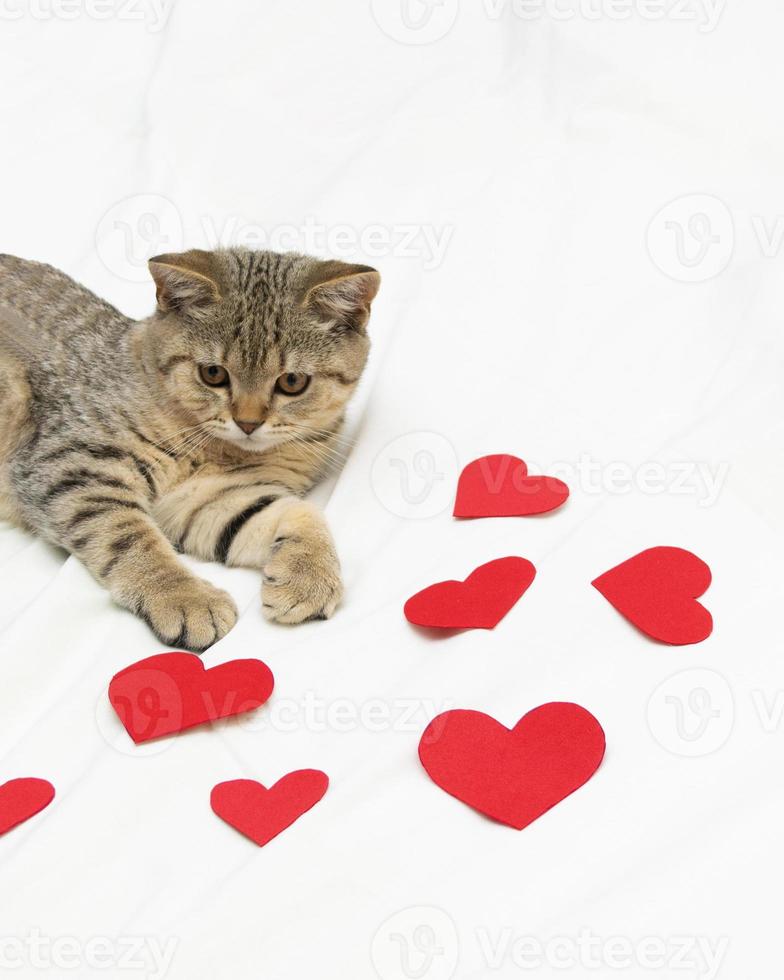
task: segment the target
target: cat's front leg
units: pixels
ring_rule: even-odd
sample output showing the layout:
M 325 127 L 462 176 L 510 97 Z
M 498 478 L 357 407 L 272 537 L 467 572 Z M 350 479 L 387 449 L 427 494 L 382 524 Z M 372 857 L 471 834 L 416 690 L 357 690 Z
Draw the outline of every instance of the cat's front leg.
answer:
M 332 537 L 322 514 L 315 506 L 306 502 L 289 498 L 281 512 L 268 559 L 263 565 L 262 605 L 267 618 L 282 623 L 298 623 L 309 620 L 330 618 L 342 598 L 343 589 L 339 563 Z
M 213 474 L 188 479 L 156 503 L 155 517 L 176 548 L 203 559 L 223 561 L 226 565 L 259 568 L 263 574 L 262 602 L 266 618 L 283 623 L 295 623 L 330 617 L 340 601 L 343 589 L 336 550 L 324 517 L 315 506 L 291 494 L 287 488 L 245 476 L 245 483 L 239 485 L 236 477 Z
M 60 532 L 48 535 L 71 550 L 109 591 L 116 602 L 144 619 L 161 642 L 170 647 L 202 652 L 226 634 L 236 622 L 237 610 L 232 598 L 225 592 L 190 573 L 180 562 L 170 544 L 146 512 L 141 502 L 121 493 L 93 492 L 88 486 L 80 493 L 69 494 L 69 499 L 58 501 L 54 523 Z

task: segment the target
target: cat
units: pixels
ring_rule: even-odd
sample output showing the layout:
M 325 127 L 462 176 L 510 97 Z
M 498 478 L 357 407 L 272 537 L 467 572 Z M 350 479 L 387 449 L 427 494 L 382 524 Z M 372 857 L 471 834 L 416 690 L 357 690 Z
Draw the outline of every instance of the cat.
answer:
M 184 568 L 176 553 L 261 570 L 263 614 L 282 624 L 331 617 L 342 596 L 340 569 L 332 537 L 320 510 L 302 498 L 338 454 L 345 407 L 363 372 L 369 349 L 367 322 L 381 279 L 375 268 L 288 253 L 233 248 L 160 255 L 148 261 L 158 303 L 151 317 L 135 322 L 54 267 L 0 254 L 0 515 L 76 555 L 118 604 L 141 616 L 165 645 L 201 653 L 225 635 L 238 619 L 232 597 Z

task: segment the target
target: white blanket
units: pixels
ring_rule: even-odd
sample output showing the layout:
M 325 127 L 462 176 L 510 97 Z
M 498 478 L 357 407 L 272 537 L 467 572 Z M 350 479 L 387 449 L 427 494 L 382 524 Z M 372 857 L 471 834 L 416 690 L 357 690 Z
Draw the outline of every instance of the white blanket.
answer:
M 565 0 L 561 3 L 388 0 L 152 4 L 8 0 L 2 22 L 2 250 L 55 263 L 133 315 L 145 315 L 154 300 L 143 262 L 151 253 L 223 241 L 306 249 L 378 265 L 384 279 L 371 326 L 376 349 L 352 421 L 353 448 L 337 481 L 321 491 L 344 565 L 347 599 L 332 621 L 285 629 L 262 621 L 257 574 L 206 565 L 202 574 L 233 592 L 243 612 L 237 627 L 204 657 L 207 664 L 258 655 L 277 678 L 272 701 L 253 715 L 135 749 L 108 705 L 106 686 L 117 669 L 161 649 L 144 624 L 116 607 L 77 562 L 10 527 L 0 533 L 0 782 L 27 774 L 51 779 L 58 795 L 47 811 L 0 839 L 0 972 L 11 976 L 364 980 L 577 976 L 740 978 L 773 975 L 779 958 L 784 678 L 780 633 L 784 377 L 782 263 L 781 6 L 773 1 Z M 450 706 L 483 710 L 509 726 L 539 703 L 575 700 L 594 713 L 607 732 L 606 760 L 590 783 L 520 833 L 489 821 L 436 788 L 417 761 L 418 737 L 431 717 Z M 642 549 L 661 543 L 692 549 L 712 566 L 715 633 L 698 647 L 665 647 L 642 637 L 589 584 L 595 576 Z M 403 621 L 402 604 L 414 591 L 509 553 L 528 557 L 539 569 L 535 584 L 499 627 L 432 641 Z M 545 518 L 455 522 L 450 511 L 458 468 L 489 452 L 512 452 L 571 484 L 568 505 Z M 261 851 L 216 818 L 208 803 L 213 784 L 245 775 L 268 784 L 301 767 L 324 768 L 332 781 L 324 801 Z

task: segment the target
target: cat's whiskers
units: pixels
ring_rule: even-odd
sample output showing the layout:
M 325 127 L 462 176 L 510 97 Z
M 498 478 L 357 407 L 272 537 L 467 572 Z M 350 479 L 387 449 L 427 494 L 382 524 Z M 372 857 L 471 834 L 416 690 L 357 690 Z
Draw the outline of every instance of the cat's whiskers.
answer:
M 309 441 L 309 440 L 295 437 L 287 444 L 289 445 L 310 454 L 311 457 L 323 460 L 330 460 L 336 463 L 343 463 L 347 457 L 348 453 L 348 449 L 343 449 L 340 447 L 332 447 L 321 443 Z
M 165 435 L 161 441 L 172 451 L 183 441 L 187 440 L 188 436 L 198 431 L 203 430 L 205 425 L 212 419 L 185 426 L 169 429 L 168 435 Z M 170 415 L 166 422 L 173 422 L 174 418 Z
M 176 454 L 179 462 L 185 461 L 191 458 L 195 455 L 206 445 L 212 440 L 213 436 L 212 432 L 200 430 L 192 434 L 177 447 Z
M 303 423 L 287 421 L 284 427 L 293 429 L 297 434 L 302 433 L 312 436 L 329 438 L 329 440 L 353 449 L 357 440 L 351 439 L 332 429 L 313 426 Z
M 168 452 L 174 454 L 180 462 L 194 455 L 214 437 L 214 433 L 204 427 L 213 419 L 207 421 L 184 427 L 172 433 L 168 438 L 164 436 L 161 440 L 161 444 Z M 153 461 L 149 463 L 149 471 L 152 476 L 158 476 L 169 464 L 167 459 Z
M 313 435 L 328 438 L 335 441 L 336 443 L 352 447 L 356 444 L 356 440 L 345 435 L 338 431 L 328 428 L 324 428 L 306 425 L 299 425 L 301 430 Z
M 177 442 L 170 442 L 167 447 L 171 453 L 178 453 L 188 448 L 190 444 L 198 440 L 203 436 L 209 434 L 202 424 L 186 434 L 182 435 L 182 438 Z
M 314 455 L 309 450 L 305 450 L 303 454 L 309 465 L 313 467 L 316 471 L 325 472 L 330 471 L 332 466 L 337 464 L 332 460 L 325 460 Z
M 293 443 L 310 461 L 325 469 L 337 468 L 345 462 L 345 457 L 333 451 L 327 452 L 325 447 L 315 444 L 302 441 L 298 441 Z

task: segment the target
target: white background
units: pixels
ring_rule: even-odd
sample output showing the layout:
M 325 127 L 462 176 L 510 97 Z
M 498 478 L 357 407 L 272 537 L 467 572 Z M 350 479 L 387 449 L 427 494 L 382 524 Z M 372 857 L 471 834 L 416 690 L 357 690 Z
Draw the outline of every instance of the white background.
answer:
M 336 483 L 322 492 L 345 568 L 347 599 L 333 621 L 288 629 L 262 622 L 256 574 L 208 566 L 203 573 L 231 590 L 244 610 L 238 625 L 205 662 L 259 655 L 276 673 L 274 698 L 254 716 L 135 750 L 108 706 L 105 687 L 116 670 L 160 649 L 144 625 L 116 608 L 76 562 L 9 527 L 0 531 L 0 782 L 23 774 L 51 778 L 59 794 L 50 809 L 0 840 L 0 975 L 121 976 L 183 980 L 548 977 L 769 977 L 779 966 L 784 680 L 781 636 L 784 182 L 782 12 L 778 0 L 564 0 L 558 5 L 484 0 L 185 2 L 159 9 L 149 0 L 0 0 L 1 249 L 58 265 L 134 316 L 147 314 L 153 301 L 144 259 L 176 247 L 264 241 L 376 264 L 385 279 L 371 325 L 375 355 L 353 417 L 354 447 Z M 596 714 L 607 734 L 607 758 L 592 782 L 521 833 L 490 822 L 434 787 L 417 762 L 417 738 L 431 716 L 450 706 L 482 709 L 510 726 L 530 708 L 550 700 L 575 700 Z M 600 572 L 658 543 L 691 548 L 712 566 L 713 636 L 698 647 L 667 648 L 641 637 L 588 584 Z M 431 640 L 404 623 L 401 605 L 414 591 L 509 553 L 535 562 L 537 581 L 497 630 Z M 457 472 L 472 457 L 510 451 L 571 484 L 566 507 L 540 519 L 455 522 L 449 515 Z M 265 849 L 257 849 L 210 813 L 213 783 L 245 775 L 269 783 L 297 767 L 323 767 L 332 780 L 324 801 Z

